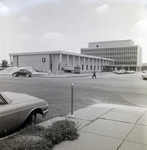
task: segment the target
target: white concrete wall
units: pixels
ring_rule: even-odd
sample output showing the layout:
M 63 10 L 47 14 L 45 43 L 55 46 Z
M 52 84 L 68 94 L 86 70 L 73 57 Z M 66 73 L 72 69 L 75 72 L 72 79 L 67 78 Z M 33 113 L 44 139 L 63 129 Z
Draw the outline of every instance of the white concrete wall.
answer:
M 20 67 L 23 66 L 31 66 L 33 69 L 41 71 L 49 70 L 49 55 L 30 55 L 30 56 L 28 55 L 26 56 L 18 56 L 19 60 L 18 58 L 18 64 Z M 47 61 L 43 63 L 42 60 L 42 58 L 45 58 L 46 60 Z
M 17 56 L 14 56 L 13 59 L 13 66 L 17 66 Z

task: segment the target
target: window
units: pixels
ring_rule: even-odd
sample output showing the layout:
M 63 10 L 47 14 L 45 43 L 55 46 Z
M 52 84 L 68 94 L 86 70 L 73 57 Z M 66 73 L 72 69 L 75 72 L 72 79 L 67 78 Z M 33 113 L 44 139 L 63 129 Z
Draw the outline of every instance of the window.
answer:
M 88 65 L 86 65 L 86 70 L 88 70 Z
M 0 105 L 8 104 L 7 103 L 7 101 L 5 100 L 1 94 L 0 95 Z
M 90 69 L 92 70 L 92 65 L 90 65 Z
M 50 70 L 52 70 L 52 63 L 50 63 Z
M 82 63 L 82 70 L 84 70 L 84 65 Z

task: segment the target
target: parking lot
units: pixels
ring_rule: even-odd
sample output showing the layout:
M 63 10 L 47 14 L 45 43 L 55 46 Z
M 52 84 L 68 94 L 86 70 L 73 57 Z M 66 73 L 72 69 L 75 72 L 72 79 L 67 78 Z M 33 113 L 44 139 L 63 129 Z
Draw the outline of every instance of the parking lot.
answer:
M 66 114 L 70 113 L 71 107 L 71 84 L 74 83 L 74 110 L 80 109 L 95 103 L 107 103 L 127 105 L 143 106 L 147 107 L 147 81 L 141 79 L 141 73 L 134 74 L 130 74 L 118 75 L 114 74 L 102 75 L 97 75 L 97 79 L 92 79 L 91 76 L 85 77 L 79 77 L 57 78 L 51 78 L 33 77 L 29 78 L 23 77 L 14 77 L 10 76 L 0 75 L 0 91 L 7 91 L 27 94 L 41 98 L 48 102 L 50 111 L 47 115 L 43 120 L 39 118 L 37 121 L 39 122 L 47 120 L 58 116 L 62 116 Z

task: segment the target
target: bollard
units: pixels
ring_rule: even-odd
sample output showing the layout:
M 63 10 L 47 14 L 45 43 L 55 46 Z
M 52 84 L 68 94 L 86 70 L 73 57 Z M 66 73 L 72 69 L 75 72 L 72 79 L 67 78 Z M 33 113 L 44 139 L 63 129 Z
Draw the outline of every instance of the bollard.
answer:
M 73 94 L 74 88 L 74 84 L 71 84 L 71 117 L 75 117 L 73 115 Z

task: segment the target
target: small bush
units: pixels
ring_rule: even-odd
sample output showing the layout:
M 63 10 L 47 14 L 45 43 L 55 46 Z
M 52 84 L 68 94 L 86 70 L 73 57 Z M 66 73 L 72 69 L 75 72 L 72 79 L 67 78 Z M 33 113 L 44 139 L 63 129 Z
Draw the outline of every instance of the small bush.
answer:
M 50 140 L 53 144 L 54 145 L 59 143 L 60 142 L 67 140 L 71 140 L 71 141 L 78 138 L 77 128 L 75 128 L 75 123 L 72 121 L 65 120 L 63 121 L 57 121 L 53 123 L 51 127 L 47 129 L 45 135 L 44 134 L 45 139 Z
M 52 124 L 53 125 L 47 128 L 47 129 L 36 125 L 34 126 L 29 126 L 19 132 L 19 135 L 8 138 L 1 141 L 0 142 L 0 150 L 51 150 L 54 146 L 54 145 L 66 140 L 72 140 L 77 139 L 79 135 L 77 132 L 77 127 L 76 129 L 75 124 L 73 121 L 65 120 L 60 120 L 62 121 L 57 121 Z
M 11 142 L 7 140 L 7 141 L 0 143 L 1 144 L 0 148 L 1 146 L 1 150 L 52 150 L 50 149 L 50 145 L 45 139 L 41 139 L 37 141 L 31 140 L 26 139 L 18 142 L 19 141 L 15 141 L 15 138 L 13 143 L 11 140 Z

